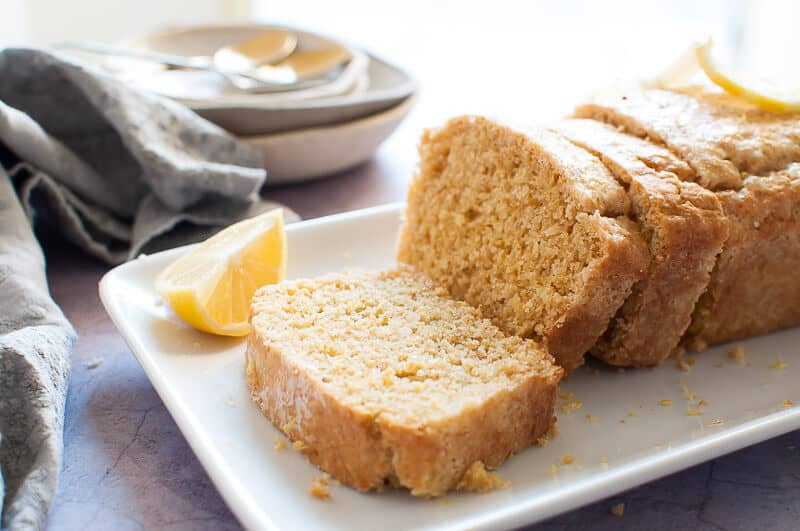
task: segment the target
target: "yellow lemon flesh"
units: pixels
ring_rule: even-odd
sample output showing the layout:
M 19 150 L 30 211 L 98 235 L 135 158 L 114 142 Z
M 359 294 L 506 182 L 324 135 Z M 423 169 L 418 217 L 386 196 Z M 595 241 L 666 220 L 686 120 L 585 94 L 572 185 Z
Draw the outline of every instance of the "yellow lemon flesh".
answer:
M 277 209 L 237 223 L 221 231 L 185 254 L 169 265 L 156 279 L 156 289 L 170 304 L 174 311 L 188 324 L 198 329 L 215 334 L 230 336 L 243 336 L 249 333 L 250 302 L 255 291 L 261 286 L 283 280 L 286 267 L 286 245 L 282 209 Z
M 711 81 L 730 94 L 740 97 L 752 103 L 763 110 L 776 113 L 800 112 L 800 90 L 787 90 L 763 80 L 749 79 L 741 73 L 722 67 L 714 61 L 711 55 L 711 39 L 704 44 L 697 46 L 695 51 L 698 64 Z

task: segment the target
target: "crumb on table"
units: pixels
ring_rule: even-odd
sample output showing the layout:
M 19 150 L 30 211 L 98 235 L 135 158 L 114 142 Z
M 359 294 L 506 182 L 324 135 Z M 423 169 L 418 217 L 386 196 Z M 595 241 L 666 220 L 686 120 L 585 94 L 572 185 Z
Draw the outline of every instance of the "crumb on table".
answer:
M 618 517 L 622 517 L 624 515 L 625 505 L 624 503 L 620 503 L 612 506 L 611 506 L 610 510 L 611 514 Z
M 456 490 L 464 492 L 472 492 L 483 493 L 497 489 L 505 489 L 512 484 L 508 481 L 504 481 L 495 473 L 487 470 L 482 461 L 476 461 L 472 463 L 456 486 Z

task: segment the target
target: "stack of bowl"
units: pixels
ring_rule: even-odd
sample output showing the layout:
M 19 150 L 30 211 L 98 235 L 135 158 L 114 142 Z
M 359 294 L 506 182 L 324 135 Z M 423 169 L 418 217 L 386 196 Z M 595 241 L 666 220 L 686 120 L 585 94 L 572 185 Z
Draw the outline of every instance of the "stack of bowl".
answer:
M 195 58 L 212 56 L 223 47 L 255 39 L 270 32 L 290 34 L 296 43 L 291 53 L 304 54 L 308 52 L 338 50 L 343 55 L 337 66 L 290 90 L 244 91 L 216 72 L 199 70 L 172 69 L 151 63 L 133 62 L 110 64 L 110 68 L 128 82 L 179 101 L 263 152 L 270 185 L 294 182 L 334 174 L 367 161 L 409 112 L 416 89 L 416 82 L 400 69 L 363 51 L 319 34 L 273 25 L 249 24 L 239 25 L 175 27 L 125 41 L 124 46 L 130 49 Z

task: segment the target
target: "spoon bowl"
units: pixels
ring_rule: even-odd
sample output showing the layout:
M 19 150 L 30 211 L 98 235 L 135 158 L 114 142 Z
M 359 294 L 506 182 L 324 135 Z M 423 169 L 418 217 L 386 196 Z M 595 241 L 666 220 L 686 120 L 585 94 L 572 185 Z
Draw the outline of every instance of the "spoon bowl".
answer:
M 226 73 L 240 73 L 254 70 L 262 65 L 277 63 L 286 59 L 294 53 L 297 47 L 298 39 L 295 34 L 285 31 L 275 29 L 265 31 L 245 40 L 219 48 L 212 56 L 212 63 L 217 70 Z

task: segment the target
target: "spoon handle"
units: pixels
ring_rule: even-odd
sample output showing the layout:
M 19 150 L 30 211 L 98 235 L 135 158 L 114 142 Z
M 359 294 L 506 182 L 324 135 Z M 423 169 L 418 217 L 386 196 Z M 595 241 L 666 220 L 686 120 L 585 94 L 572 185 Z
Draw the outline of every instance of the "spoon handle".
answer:
M 193 69 L 199 69 L 203 70 L 212 68 L 212 62 L 209 57 L 195 56 L 182 56 L 129 48 L 115 46 L 97 43 L 73 42 L 65 42 L 54 45 L 54 49 L 69 50 L 75 50 L 102 55 L 121 57 L 147 61 L 169 66 Z

